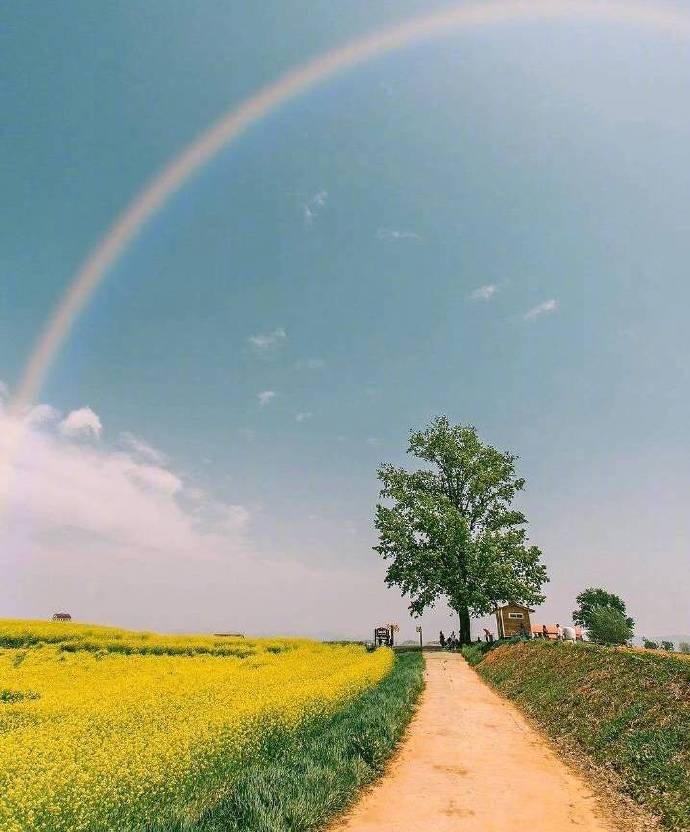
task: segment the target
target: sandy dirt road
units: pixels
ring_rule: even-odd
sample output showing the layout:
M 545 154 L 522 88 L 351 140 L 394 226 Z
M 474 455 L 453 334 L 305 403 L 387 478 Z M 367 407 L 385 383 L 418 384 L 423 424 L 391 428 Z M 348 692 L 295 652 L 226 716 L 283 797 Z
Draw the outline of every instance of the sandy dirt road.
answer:
M 484 684 L 459 655 L 429 652 L 426 656 L 427 685 L 421 705 L 399 753 L 382 780 L 364 795 L 352 811 L 329 828 L 334 832 L 504 832 L 515 830 L 534 832 L 610 832 L 614 828 L 601 816 L 595 799 L 588 787 L 562 763 L 540 736 L 511 705 Z

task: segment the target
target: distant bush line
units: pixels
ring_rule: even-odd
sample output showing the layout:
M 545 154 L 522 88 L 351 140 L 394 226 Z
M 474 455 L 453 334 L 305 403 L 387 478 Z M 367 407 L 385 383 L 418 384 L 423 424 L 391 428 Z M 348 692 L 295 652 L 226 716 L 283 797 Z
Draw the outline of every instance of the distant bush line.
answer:
M 361 788 L 378 777 L 402 736 L 415 710 L 423 685 L 423 660 L 420 653 L 405 653 L 396 657 L 392 671 L 380 684 L 351 700 L 335 714 L 314 719 L 293 732 L 275 734 L 263 740 L 260 753 L 248 760 L 225 790 L 196 817 L 155 823 L 146 827 L 145 832 L 304 832 L 322 829 L 333 817 L 351 804 Z
M 0 637 L 0 647 L 13 649 L 24 648 L 39 648 L 44 644 L 51 644 L 64 652 L 76 653 L 82 651 L 93 653 L 115 653 L 129 655 L 184 655 L 193 656 L 206 654 L 215 656 L 245 658 L 256 654 L 257 650 L 254 646 L 234 643 L 227 645 L 196 645 L 189 647 L 172 644 L 148 644 L 144 643 L 132 644 L 120 641 L 71 639 L 60 640 L 56 639 L 50 642 L 46 642 L 39 639 Z M 262 648 L 271 653 L 280 653 L 293 648 L 288 645 L 270 645 Z
M 503 645 L 481 657 L 478 650 L 468 657 L 482 677 L 519 705 L 551 735 L 587 752 L 597 764 L 617 772 L 627 792 L 638 802 L 660 817 L 665 827 L 675 830 L 690 830 L 690 660 L 668 654 L 608 648 L 590 644 L 573 645 L 535 641 Z
M 51 645 L 64 652 L 90 652 L 102 657 L 110 653 L 129 655 L 178 656 L 194 656 L 205 655 L 245 659 L 263 652 L 275 654 L 291 651 L 299 644 L 300 639 L 247 639 L 241 636 L 162 636 L 154 633 L 126 631 L 108 627 L 75 625 L 69 623 L 33 622 L 0 620 L 0 648 L 16 649 L 39 649 L 45 645 Z

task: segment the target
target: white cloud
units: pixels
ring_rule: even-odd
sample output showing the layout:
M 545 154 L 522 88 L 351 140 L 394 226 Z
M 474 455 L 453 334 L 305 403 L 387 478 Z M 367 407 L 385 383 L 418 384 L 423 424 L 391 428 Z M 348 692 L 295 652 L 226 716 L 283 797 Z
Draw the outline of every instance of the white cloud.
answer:
M 125 431 L 120 434 L 120 441 L 127 449 L 140 458 L 159 465 L 165 465 L 167 461 L 167 457 L 159 450 L 146 442 L 131 432 Z
M 264 554 L 252 538 L 254 509 L 212 497 L 168 467 L 142 463 L 136 451 L 110 448 L 105 437 L 99 445 L 67 441 L 55 423 L 40 429 L 0 416 L 0 468 L 9 460 L 9 476 L 0 475 L 0 548 L 4 563 L 17 580 L 0 582 L 0 608 L 13 617 L 42 618 L 63 607 L 78 620 L 171 632 L 241 631 L 250 634 L 283 633 L 331 638 L 366 637 L 368 620 L 408 620 L 405 601 L 383 586 L 384 569 L 377 563 L 338 565 L 336 561 L 324 564 L 321 535 L 310 552 L 293 556 L 282 541 L 274 554 Z M 352 606 L 362 613 L 354 622 Z
M 489 284 L 480 287 L 471 292 L 468 298 L 473 301 L 490 301 L 498 291 L 498 286 L 494 284 Z
M 305 422 L 312 418 L 313 414 L 310 412 L 298 412 L 295 417 L 295 421 L 299 423 Z
M 39 404 L 32 407 L 28 412 L 24 418 L 24 423 L 34 427 L 51 424 L 57 421 L 61 416 L 60 411 L 48 404 Z
M 284 343 L 287 338 L 287 334 L 284 328 L 278 327 L 271 332 L 254 335 L 249 337 L 250 344 L 256 352 L 264 353 L 272 350 Z
M 557 299 L 550 299 L 542 302 L 531 309 L 523 315 L 525 320 L 533 320 L 541 316 L 552 313 L 558 310 L 559 306 Z
M 377 239 L 385 241 L 414 240 L 421 240 L 421 236 L 414 231 L 379 228 L 377 232 Z
M 294 369 L 298 370 L 311 369 L 322 369 L 325 365 L 325 361 L 320 358 L 308 358 L 298 360 L 294 365 Z
M 326 190 L 320 190 L 313 195 L 306 201 L 302 204 L 303 212 L 303 216 L 306 224 L 311 225 L 317 216 L 326 205 L 328 195 Z
M 100 438 L 102 431 L 102 424 L 98 415 L 89 407 L 83 407 L 69 413 L 65 419 L 60 423 L 60 431 L 64 436 L 72 438 L 92 437 L 98 439 Z
M 213 502 L 213 523 L 186 509 L 177 498 L 185 495 L 183 478 L 169 468 L 139 462 L 133 454 L 105 447 L 65 441 L 62 423 L 57 431 L 38 430 L 25 424 L 17 442 L 11 443 L 12 424 L 8 418 L 0 419 L 0 457 L 11 454 L 12 474 L 0 481 L 0 503 L 7 512 L 8 527 L 17 536 L 49 554 L 67 542 L 87 560 L 97 558 L 96 552 L 125 553 L 144 559 L 154 553 L 214 557 L 218 546 L 228 543 L 229 517 L 237 518 L 237 508 Z M 199 493 L 192 490 L 189 498 L 199 501 Z
M 125 474 L 140 487 L 146 490 L 172 496 L 179 493 L 183 487 L 182 479 L 164 467 L 133 462 L 128 458 L 122 458 L 122 469 Z
M 228 504 L 218 501 L 208 500 L 195 508 L 195 515 L 197 522 L 202 524 L 207 531 L 212 531 L 214 534 L 234 538 L 247 529 L 251 519 L 251 514 L 245 506 L 234 504 Z
M 259 393 L 257 395 L 258 400 L 261 407 L 265 407 L 275 398 L 276 394 L 273 390 L 267 390 Z

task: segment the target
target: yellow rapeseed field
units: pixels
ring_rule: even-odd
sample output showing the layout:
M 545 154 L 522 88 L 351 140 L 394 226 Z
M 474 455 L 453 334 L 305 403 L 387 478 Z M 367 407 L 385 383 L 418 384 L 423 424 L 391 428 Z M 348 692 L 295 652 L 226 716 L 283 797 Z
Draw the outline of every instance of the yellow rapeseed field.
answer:
M 357 646 L 333 646 L 297 639 L 248 640 L 201 637 L 160 636 L 61 623 L 0 621 L 0 830 L 12 832 L 140 829 L 142 822 L 170 811 L 192 818 L 218 790 L 232 780 L 232 773 L 254 752 L 272 729 L 294 728 L 308 718 L 335 711 L 344 700 L 379 682 L 391 669 L 393 658 L 388 649 L 369 653 Z

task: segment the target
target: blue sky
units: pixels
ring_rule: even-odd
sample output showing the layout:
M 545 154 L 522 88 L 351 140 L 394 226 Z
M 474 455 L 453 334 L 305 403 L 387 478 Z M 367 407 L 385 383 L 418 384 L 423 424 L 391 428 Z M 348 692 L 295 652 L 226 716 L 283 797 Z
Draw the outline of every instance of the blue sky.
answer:
M 439 412 L 476 425 L 485 439 L 520 454 L 533 541 L 542 547 L 552 580 L 542 618 L 566 620 L 579 589 L 600 582 L 624 595 L 644 634 L 688 631 L 687 518 L 690 396 L 687 345 L 690 165 L 689 58 L 686 44 L 637 27 L 579 23 L 505 24 L 417 44 L 350 71 L 272 114 L 211 163 L 165 207 L 112 270 L 60 353 L 40 397 L 57 411 L 37 429 L 36 450 L 54 460 L 53 477 L 83 463 L 102 470 L 115 454 L 123 477 L 152 477 L 153 459 L 122 437 L 133 436 L 158 451 L 155 467 L 184 485 L 154 475 L 189 520 L 232 506 L 233 536 L 211 569 L 191 547 L 173 557 L 167 537 L 151 544 L 145 524 L 127 530 L 127 547 L 76 511 L 6 518 L 11 586 L 3 591 L 7 613 L 42 616 L 61 604 L 85 618 L 151 627 L 263 629 L 337 635 L 366 633 L 385 616 L 401 616 L 406 604 L 382 588 L 372 529 L 377 463 L 402 460 L 408 432 Z M 0 380 L 13 389 L 34 339 L 85 254 L 135 192 L 206 125 L 260 86 L 305 59 L 388 22 L 448 4 L 415 2 L 338 4 L 292 1 L 257 4 L 11 4 L 3 111 L 3 274 L 0 286 Z M 64 427 L 65 414 L 89 406 L 100 422 L 76 432 Z M 442 612 L 424 618 L 430 630 L 449 622 Z M 48 476 L 32 456 L 31 476 Z M 261 617 L 254 609 L 271 582 Z

